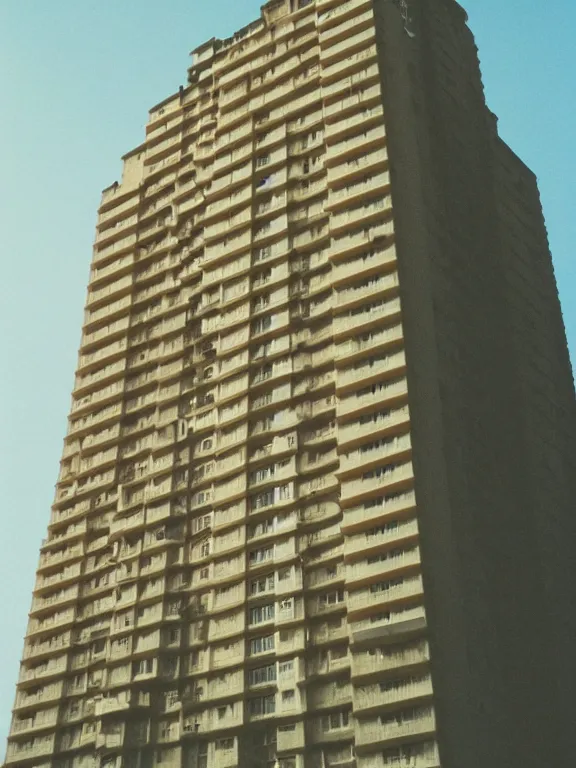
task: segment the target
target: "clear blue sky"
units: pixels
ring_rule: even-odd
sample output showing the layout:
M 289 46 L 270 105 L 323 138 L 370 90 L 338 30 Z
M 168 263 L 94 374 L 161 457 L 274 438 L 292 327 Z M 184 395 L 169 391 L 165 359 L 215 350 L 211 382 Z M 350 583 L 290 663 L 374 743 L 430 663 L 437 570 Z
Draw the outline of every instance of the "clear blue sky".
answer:
M 147 110 L 185 82 L 189 50 L 212 36 L 225 37 L 259 15 L 258 0 L 31 0 L 0 0 L 0 194 L 1 314 L 0 437 L 2 525 L 0 543 L 0 750 L 2 758 L 40 542 L 47 524 L 70 399 L 100 190 L 120 177 L 120 156 L 143 140 Z M 500 117 L 500 133 L 538 174 L 572 354 L 576 360 L 576 267 L 572 248 L 576 240 L 575 107 L 574 94 L 576 4 L 571 0 L 463 0 L 478 42 L 489 104 Z

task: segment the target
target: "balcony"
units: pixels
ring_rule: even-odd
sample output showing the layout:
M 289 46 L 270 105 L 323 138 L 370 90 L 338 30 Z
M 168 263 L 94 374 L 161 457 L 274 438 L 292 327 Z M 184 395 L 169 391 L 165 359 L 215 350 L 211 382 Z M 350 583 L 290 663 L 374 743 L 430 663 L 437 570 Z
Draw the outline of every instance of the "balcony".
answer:
M 23 660 L 33 659 L 37 659 L 41 656 L 56 656 L 58 651 L 68 648 L 71 644 L 71 631 L 66 631 L 61 634 L 51 638 L 52 639 L 42 642 L 34 642 L 30 643 L 27 641 L 24 648 Z
M 82 340 L 82 349 L 86 351 L 92 344 L 100 343 L 105 340 L 109 340 L 119 335 L 126 334 L 128 330 L 130 322 L 128 316 L 111 322 L 100 329 L 90 332 L 84 332 Z
M 341 514 L 339 505 L 335 502 L 321 502 L 314 504 L 310 504 L 303 507 L 301 515 L 302 522 L 310 524 L 335 518 Z
M 348 445 L 348 452 L 358 445 L 369 442 L 374 438 L 391 434 L 398 431 L 406 432 L 410 422 L 409 406 L 399 408 L 382 410 L 364 414 L 357 420 L 345 423 L 338 427 L 339 446 L 343 449 Z
M 344 117 L 351 118 L 356 118 L 359 112 L 365 119 L 371 115 L 370 108 L 378 105 L 381 101 L 381 91 L 379 83 L 361 88 L 355 93 L 338 99 L 325 107 L 324 111 L 326 122 L 326 137 L 330 137 L 330 128 L 328 123 L 341 122 Z M 334 48 L 353 45 L 358 36 L 351 35 L 348 39 Z M 358 119 L 354 124 L 362 124 L 362 118 Z
M 386 379 L 358 389 L 350 394 L 339 398 L 337 406 L 337 418 L 342 419 L 347 419 L 354 415 L 359 416 L 363 413 L 375 410 L 382 405 L 404 399 L 408 393 L 407 382 L 405 377 Z M 345 471 L 344 464 L 341 464 L 341 471 Z M 345 456 L 340 460 L 345 462 Z M 363 383 L 363 377 L 359 377 Z M 346 456 L 352 455 L 348 452 Z
M 364 130 L 355 128 L 329 145 L 326 161 L 328 172 L 328 183 L 330 187 L 337 185 L 349 177 L 351 178 L 358 174 L 375 173 L 388 163 L 388 152 L 385 144 L 386 138 L 384 126 L 380 124 L 368 125 Z
M 366 470 L 383 462 L 393 456 L 409 457 L 411 450 L 411 439 L 409 433 L 398 437 L 385 438 L 371 443 L 369 442 L 358 448 L 341 455 L 339 468 L 335 473 L 342 478 L 357 473 L 361 469 Z
M 57 565 L 81 558 L 84 553 L 84 544 L 78 544 L 74 546 L 69 546 L 55 552 L 46 552 L 42 553 L 39 560 L 38 573 Z
M 208 243 L 214 240 L 222 237 L 223 232 L 231 232 L 237 229 L 250 225 L 252 220 L 251 212 L 251 208 L 248 207 L 238 212 L 238 210 L 232 214 L 228 211 L 225 218 L 206 225 L 204 229 L 204 237 L 208 248 Z
M 34 716 L 26 717 L 25 716 L 19 717 L 17 716 L 13 719 L 10 734 L 15 735 L 40 730 L 54 728 L 58 720 L 58 707 L 50 709 L 38 711 Z
M 331 729 L 326 729 L 324 723 L 322 723 L 322 718 L 316 718 L 309 724 L 309 735 L 308 744 L 318 744 L 353 740 L 355 731 L 351 714 L 347 726 Z
M 137 238 L 136 234 L 130 234 L 109 244 L 96 247 L 93 259 L 93 265 L 115 254 L 132 250 L 136 244 Z
M 421 743 L 413 743 L 401 744 L 382 753 L 358 756 L 357 761 L 358 768 L 440 768 L 440 760 L 436 744 L 432 741 Z
M 352 686 L 347 681 L 344 685 L 334 682 L 323 684 L 316 684 L 316 686 L 309 686 L 307 692 L 307 702 L 309 711 L 315 711 L 320 709 L 346 705 L 352 703 Z
M 434 712 L 432 707 L 401 711 L 394 715 L 384 715 L 380 718 L 375 718 L 359 722 L 356 732 L 356 747 L 374 746 L 390 742 L 397 743 L 404 740 L 434 734 L 436 726 Z
M 345 577 L 345 570 L 343 564 L 338 564 L 332 567 L 324 567 L 309 573 L 306 579 L 306 588 L 318 588 L 327 587 L 333 584 L 337 584 L 344 581 Z
M 398 465 L 391 463 L 381 468 L 366 469 L 366 473 L 371 473 L 375 476 L 355 479 L 343 479 L 341 486 L 341 504 L 348 506 L 355 502 L 378 493 L 386 494 L 400 486 L 411 485 L 414 478 L 412 463 L 407 462 Z
M 394 233 L 394 224 L 392 220 L 372 222 L 369 226 L 349 226 L 347 230 L 333 236 L 331 245 L 328 254 L 329 258 L 334 261 L 344 259 L 348 260 L 356 253 L 361 253 L 374 247 L 374 243 L 381 238 L 390 238 Z
M 332 284 L 343 293 L 350 289 L 351 282 L 361 279 L 366 279 L 373 275 L 379 277 L 388 272 L 396 266 L 397 260 L 396 248 L 394 242 L 382 245 L 374 246 L 346 260 L 335 264 L 331 273 Z
M 325 127 L 325 139 L 328 145 L 327 164 L 331 165 L 331 159 L 338 157 L 332 154 L 332 146 L 345 140 L 346 137 L 350 137 L 362 130 L 369 131 L 376 127 L 382 126 L 384 122 L 384 115 L 382 105 L 377 103 L 372 106 L 351 114 L 345 114 L 340 120 L 336 119 L 332 122 L 327 123 Z
M 60 677 L 66 673 L 68 665 L 68 660 L 66 655 L 52 658 L 42 663 L 32 667 L 28 667 L 22 666 L 18 679 L 19 684 L 44 680 L 51 677 Z
M 362 14 L 360 14 L 359 19 L 363 20 L 366 28 L 355 34 L 349 34 L 350 26 L 347 21 L 341 22 L 340 27 L 334 26 L 325 32 L 324 37 L 327 45 L 330 40 L 337 40 L 340 29 L 343 36 L 341 41 L 329 46 L 324 44 L 323 40 L 320 52 L 320 58 L 323 68 L 329 62 L 337 59 L 346 57 L 350 60 L 354 51 L 365 48 L 375 40 L 375 27 L 373 23 L 373 12 L 369 10 Z M 356 29 L 356 20 L 353 28 Z
M 120 295 L 129 293 L 132 288 L 133 280 L 132 275 L 130 274 L 122 277 L 113 282 L 107 284 L 99 288 L 92 288 L 89 292 L 87 297 L 86 306 L 90 307 L 94 305 L 99 304 L 103 301 L 107 301 L 112 297 L 118 298 Z
M 345 313 L 341 314 L 334 319 L 333 330 L 335 337 L 340 336 L 358 334 L 378 327 L 383 321 L 391 322 L 395 319 L 400 319 L 401 306 L 399 297 L 387 300 L 380 299 L 366 302 Z M 391 280 L 388 287 L 394 288 Z
M 219 198 L 207 204 L 205 213 L 204 222 L 207 222 L 213 219 L 221 217 L 229 211 L 233 207 L 242 204 L 249 204 L 252 196 L 252 186 L 248 182 L 245 186 L 238 188 L 226 197 Z
M 379 83 L 379 68 L 377 62 L 376 46 L 370 46 L 357 52 L 354 56 L 335 63 L 322 69 L 323 84 L 322 89 L 322 95 L 325 101 L 330 101 L 336 98 L 340 98 L 354 90 L 365 88 L 374 83 Z
M 344 18 L 353 17 L 361 10 L 365 8 L 372 8 L 372 0 L 350 0 L 334 5 L 332 0 L 317 0 L 316 7 L 318 14 L 318 27 L 322 30 L 327 29 L 341 22 Z M 334 6 L 323 11 L 324 8 L 331 5 Z
M 277 737 L 276 748 L 278 752 L 289 752 L 302 750 L 305 746 L 305 741 L 304 724 L 300 722 L 289 725 L 279 725 L 277 732 Z
M 130 211 L 138 207 L 139 201 L 139 194 L 137 190 L 136 192 L 122 202 L 114 205 L 99 213 L 98 220 L 98 224 L 101 225 L 106 222 Z M 102 203 L 103 205 L 109 202 L 114 194 L 119 191 L 119 187 L 117 188 L 112 187 L 104 194 Z
M 352 678 L 368 678 L 379 677 L 389 672 L 396 672 L 402 670 L 413 670 L 424 667 L 430 660 L 428 643 L 424 639 L 401 646 L 392 646 L 388 648 L 374 648 L 367 650 L 355 652 L 352 656 L 351 671 Z
M 24 741 L 9 741 L 6 758 L 6 765 L 32 760 L 52 754 L 55 746 L 55 733 L 48 736 L 40 736 Z M 36 764 L 36 768 L 46 768 L 51 765 L 51 762 L 40 764 Z
M 415 673 L 408 677 L 385 680 L 376 684 L 359 686 L 354 688 L 354 711 L 360 716 L 369 712 L 382 711 L 405 704 L 416 704 L 432 697 L 433 691 L 431 678 L 429 674 Z
M 328 642 L 332 643 L 338 640 L 347 640 L 349 635 L 347 625 L 345 619 L 341 618 L 332 619 L 328 618 L 324 623 L 315 623 L 311 628 L 312 645 L 320 645 Z
M 356 334 L 355 337 L 336 345 L 335 350 L 335 361 L 337 365 L 342 367 L 349 365 L 359 358 L 365 358 L 372 353 L 376 353 L 385 350 L 389 347 L 398 347 L 404 339 L 404 334 L 402 324 L 398 324 L 391 327 L 379 328 L 374 328 L 360 335 Z
M 33 708 L 44 705 L 52 701 L 57 701 L 62 697 L 63 689 L 63 682 L 59 682 L 50 684 L 38 689 L 37 692 L 30 693 L 25 690 L 21 690 L 17 692 L 14 708 L 15 711 L 24 709 Z
M 379 546 L 386 540 L 395 543 L 417 535 L 417 526 L 416 521 L 411 521 L 416 525 L 415 530 L 404 527 L 404 523 L 397 526 L 395 518 L 406 517 L 409 512 L 415 512 L 416 502 L 414 491 L 407 491 L 384 496 L 380 496 L 375 499 L 371 499 L 358 506 L 344 510 L 342 525 L 343 532 L 347 534 L 345 549 L 346 555 L 353 555 L 358 549 L 365 550 Z M 349 535 L 364 528 L 369 529 L 380 524 L 383 533 L 374 536 L 374 541 L 364 541 L 362 545 L 359 540 Z M 382 539 L 377 538 L 381 535 Z
M 382 193 L 378 197 L 362 201 L 361 197 L 355 204 L 333 213 L 330 222 L 331 233 L 335 238 L 341 235 L 345 236 L 348 232 L 356 230 L 361 227 L 378 226 L 382 220 L 390 219 L 393 210 L 391 195 Z M 367 189 L 364 198 L 371 192 Z
M 77 600 L 79 593 L 79 586 L 77 584 L 58 591 L 58 592 L 46 595 L 36 596 L 33 599 L 30 614 L 32 616 L 36 616 L 52 609 L 57 608 L 69 603 L 73 603 Z
M 401 576 L 385 579 L 370 586 L 356 591 L 349 592 L 347 604 L 348 616 L 365 611 L 380 610 L 386 607 L 419 597 L 423 597 L 423 585 L 421 575 L 415 576 Z
M 401 549 L 377 553 L 380 559 L 373 563 L 369 563 L 365 560 L 346 565 L 346 585 L 349 590 L 353 589 L 364 583 L 372 581 L 380 576 L 386 576 L 390 574 L 397 574 L 417 568 L 421 563 L 419 546 L 407 544 L 405 549 Z
M 360 306 L 365 303 L 397 291 L 399 286 L 398 276 L 396 272 L 386 275 L 382 274 L 382 266 L 381 264 L 379 273 L 367 276 L 362 278 L 351 285 L 351 278 L 356 276 L 349 273 L 347 282 L 336 294 L 335 310 L 340 311 L 348 311 Z

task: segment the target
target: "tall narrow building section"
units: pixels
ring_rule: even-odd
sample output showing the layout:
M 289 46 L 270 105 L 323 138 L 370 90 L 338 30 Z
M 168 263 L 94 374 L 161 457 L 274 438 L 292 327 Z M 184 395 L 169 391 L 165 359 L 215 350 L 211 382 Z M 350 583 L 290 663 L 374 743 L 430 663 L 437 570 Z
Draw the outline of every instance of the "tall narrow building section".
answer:
M 485 105 L 475 46 L 462 8 L 452 0 L 277 0 L 264 5 L 261 18 L 226 41 L 213 39 L 195 51 L 187 85 L 151 111 L 144 143 L 124 157 L 123 177 L 102 196 L 73 400 L 49 532 L 42 548 L 8 745 L 6 768 L 533 768 L 572 766 L 576 749 L 576 635 L 574 385 L 535 177 L 498 138 L 495 119 Z

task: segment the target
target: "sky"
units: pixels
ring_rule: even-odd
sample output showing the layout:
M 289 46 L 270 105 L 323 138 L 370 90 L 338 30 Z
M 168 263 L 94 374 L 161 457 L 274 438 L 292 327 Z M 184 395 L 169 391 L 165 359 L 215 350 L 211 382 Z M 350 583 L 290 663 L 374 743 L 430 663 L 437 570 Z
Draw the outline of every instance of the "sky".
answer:
M 0 537 L 0 754 L 6 737 L 39 550 L 49 518 L 73 382 L 100 190 L 121 177 L 120 156 L 143 141 L 147 110 L 185 84 L 189 51 L 209 38 L 228 36 L 259 16 L 259 0 L 55 0 L 0 0 L 0 361 L 0 491 L 2 527 Z M 572 251 L 576 238 L 576 219 L 573 208 L 576 197 L 576 104 L 574 100 L 576 5 L 572 0 L 463 0 L 478 44 L 489 106 L 499 117 L 500 134 L 538 175 L 572 358 L 576 361 L 576 262 Z

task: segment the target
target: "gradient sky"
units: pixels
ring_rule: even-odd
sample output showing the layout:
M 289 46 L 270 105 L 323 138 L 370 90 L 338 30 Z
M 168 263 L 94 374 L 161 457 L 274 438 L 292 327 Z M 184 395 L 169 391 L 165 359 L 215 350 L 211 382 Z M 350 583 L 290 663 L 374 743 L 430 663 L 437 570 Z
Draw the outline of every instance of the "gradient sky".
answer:
M 0 537 L 0 757 L 8 726 L 39 547 L 47 526 L 70 400 L 100 191 L 121 176 L 120 156 L 143 141 L 147 110 L 184 84 L 189 50 L 213 36 L 226 37 L 258 16 L 260 0 L 43 0 L 0 0 L 0 256 L 1 371 L 0 380 L 0 482 L 3 524 Z M 575 0 L 462 0 L 477 38 L 489 105 L 500 117 L 500 134 L 538 175 L 572 355 L 576 360 L 576 267 L 572 249 L 576 239 L 576 189 L 575 158 L 576 115 L 574 78 Z

